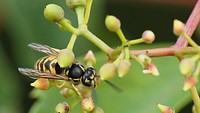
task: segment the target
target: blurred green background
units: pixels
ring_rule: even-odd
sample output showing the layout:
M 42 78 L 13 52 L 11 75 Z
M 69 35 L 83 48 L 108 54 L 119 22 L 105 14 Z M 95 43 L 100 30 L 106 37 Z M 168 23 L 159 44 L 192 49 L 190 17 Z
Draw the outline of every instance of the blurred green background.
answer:
M 52 88 L 47 91 L 39 91 L 35 92 L 40 99 L 38 100 L 30 97 L 31 86 L 29 85 L 33 80 L 22 75 L 17 71 L 17 67 L 27 67 L 32 68 L 37 59 L 45 55 L 44 54 L 34 51 L 26 46 L 30 43 L 35 42 L 48 45 L 60 49 L 66 47 L 71 33 L 60 31 L 56 25 L 47 21 L 43 16 L 43 10 L 46 5 L 50 3 L 54 3 L 63 7 L 66 13 L 65 17 L 71 20 L 74 26 L 76 26 L 76 16 L 73 11 L 69 10 L 66 6 L 64 0 L 1 0 L 0 3 L 0 81 L 0 113 L 27 113 L 33 105 L 30 113 L 54 113 L 54 108 L 58 102 L 67 101 L 59 93 L 58 89 Z M 98 100 L 96 104 L 104 109 L 106 113 L 160 113 L 156 105 L 157 102 L 174 107 L 181 113 L 187 113 L 191 112 L 191 99 L 188 93 L 182 92 L 182 88 L 184 79 L 178 71 L 178 59 L 171 57 L 164 57 L 160 58 L 154 58 L 153 60 L 158 67 L 161 76 L 157 78 L 147 75 L 142 74 L 142 69 L 140 65 L 132 61 L 132 70 L 125 78 L 121 79 L 116 78 L 111 81 L 121 87 L 124 91 L 121 95 L 112 90 L 107 84 L 103 83 L 96 89 Z M 160 0 L 162 1 L 154 0 L 94 0 L 89 26 L 89 29 L 112 47 L 116 47 L 120 43 L 115 34 L 107 31 L 104 22 L 105 16 L 109 14 L 117 16 L 121 21 L 123 30 L 128 39 L 139 38 L 144 30 L 149 29 L 153 31 L 156 35 L 156 40 L 154 44 L 150 45 L 146 45 L 144 44 L 133 47 L 135 49 L 162 47 L 166 47 L 172 45 L 175 41 L 177 37 L 173 35 L 172 28 L 172 23 L 175 18 L 180 19 L 185 23 L 195 4 L 196 0 Z M 81 57 L 90 49 L 96 52 L 97 62 L 97 70 L 102 64 L 106 62 L 106 56 L 99 52 L 99 49 L 84 38 L 79 38 L 74 49 L 76 57 Z M 73 113 L 77 113 L 81 106 L 77 106 Z M 198 42 L 200 41 L 195 37 L 199 37 L 198 32 L 194 36 L 194 39 Z

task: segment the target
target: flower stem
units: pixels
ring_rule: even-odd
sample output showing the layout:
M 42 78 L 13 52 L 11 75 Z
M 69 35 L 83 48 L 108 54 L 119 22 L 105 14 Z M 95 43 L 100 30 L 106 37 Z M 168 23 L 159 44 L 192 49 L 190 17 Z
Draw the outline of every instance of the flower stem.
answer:
M 190 89 L 190 92 L 195 106 L 196 113 L 200 113 L 200 100 L 196 87 L 194 87 Z
M 72 34 L 72 35 L 67 47 L 68 48 L 72 50 L 73 50 L 74 45 L 77 38 L 77 35 L 76 34 Z
M 88 30 L 86 25 L 83 25 L 79 27 L 80 31 L 80 35 L 82 35 L 87 39 L 90 41 L 105 53 L 109 56 L 110 56 L 110 55 L 113 50 L 111 47 L 110 47 L 100 39 Z
M 82 24 L 84 20 L 84 16 L 85 8 L 84 6 L 80 6 L 76 8 L 75 9 L 77 16 L 78 21 L 78 25 Z
M 186 33 L 191 37 L 194 32 L 194 31 L 196 28 L 199 22 L 200 18 L 200 0 L 198 0 L 191 14 L 186 23 Z M 188 44 L 187 40 L 181 36 L 180 36 L 175 44 L 176 47 L 186 47 Z
M 196 48 L 200 48 L 199 47 L 195 41 L 194 43 L 194 39 L 193 41 L 190 36 L 185 32 L 181 35 L 188 41 L 188 42 L 190 45 Z
M 141 38 L 133 40 L 131 40 L 127 43 L 129 43 L 129 45 L 133 45 L 138 44 L 143 42 L 145 41 Z
M 93 0 L 86 0 L 86 10 L 83 24 L 87 25 L 87 24 L 89 20 L 91 9 L 92 4 Z
M 69 20 L 65 19 L 63 19 L 57 23 L 60 25 L 61 25 L 63 30 L 67 30 L 71 32 L 71 33 L 75 33 L 75 32 L 77 29 L 72 26 L 69 22 Z
M 121 29 L 118 29 L 116 32 L 120 39 L 122 43 L 122 45 L 128 44 L 127 43 L 127 41 Z

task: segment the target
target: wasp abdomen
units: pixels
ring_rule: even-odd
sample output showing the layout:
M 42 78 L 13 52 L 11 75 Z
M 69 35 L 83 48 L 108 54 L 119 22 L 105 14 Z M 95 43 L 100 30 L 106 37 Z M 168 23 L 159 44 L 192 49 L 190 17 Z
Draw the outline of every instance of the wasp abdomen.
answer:
M 40 71 L 48 73 L 59 74 L 63 72 L 63 68 L 61 68 L 58 64 L 57 60 L 55 56 L 48 56 L 44 57 L 38 60 L 35 65 L 35 69 Z

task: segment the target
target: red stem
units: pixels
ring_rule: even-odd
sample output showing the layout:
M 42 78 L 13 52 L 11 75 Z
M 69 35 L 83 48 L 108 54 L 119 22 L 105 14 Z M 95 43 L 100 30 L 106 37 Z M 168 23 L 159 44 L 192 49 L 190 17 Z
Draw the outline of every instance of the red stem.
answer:
M 186 38 L 184 38 L 180 36 L 174 46 L 170 47 L 162 48 L 149 49 L 143 50 L 130 50 L 131 54 L 136 55 L 144 53 L 149 55 L 151 57 L 168 56 L 174 56 L 176 54 L 177 50 L 183 48 L 183 47 L 187 47 L 188 43 L 185 39 Z M 195 30 L 200 20 L 200 0 L 198 0 L 191 14 L 186 23 L 186 33 L 191 37 Z M 188 53 L 190 53 L 189 50 Z
M 198 0 L 191 14 L 186 23 L 186 33 L 191 37 L 195 30 L 199 22 L 200 18 L 200 0 Z M 189 44 L 188 43 L 185 38 L 184 38 L 181 36 L 180 36 L 174 46 L 179 47 L 185 47 Z

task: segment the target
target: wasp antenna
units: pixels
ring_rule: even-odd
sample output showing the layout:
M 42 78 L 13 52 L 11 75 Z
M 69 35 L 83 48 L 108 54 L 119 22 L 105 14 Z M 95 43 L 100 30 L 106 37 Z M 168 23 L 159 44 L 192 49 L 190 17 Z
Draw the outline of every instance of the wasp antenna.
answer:
M 124 90 L 117 86 L 111 82 L 107 80 L 104 80 L 109 86 L 113 88 L 116 92 L 121 93 L 124 91 Z

